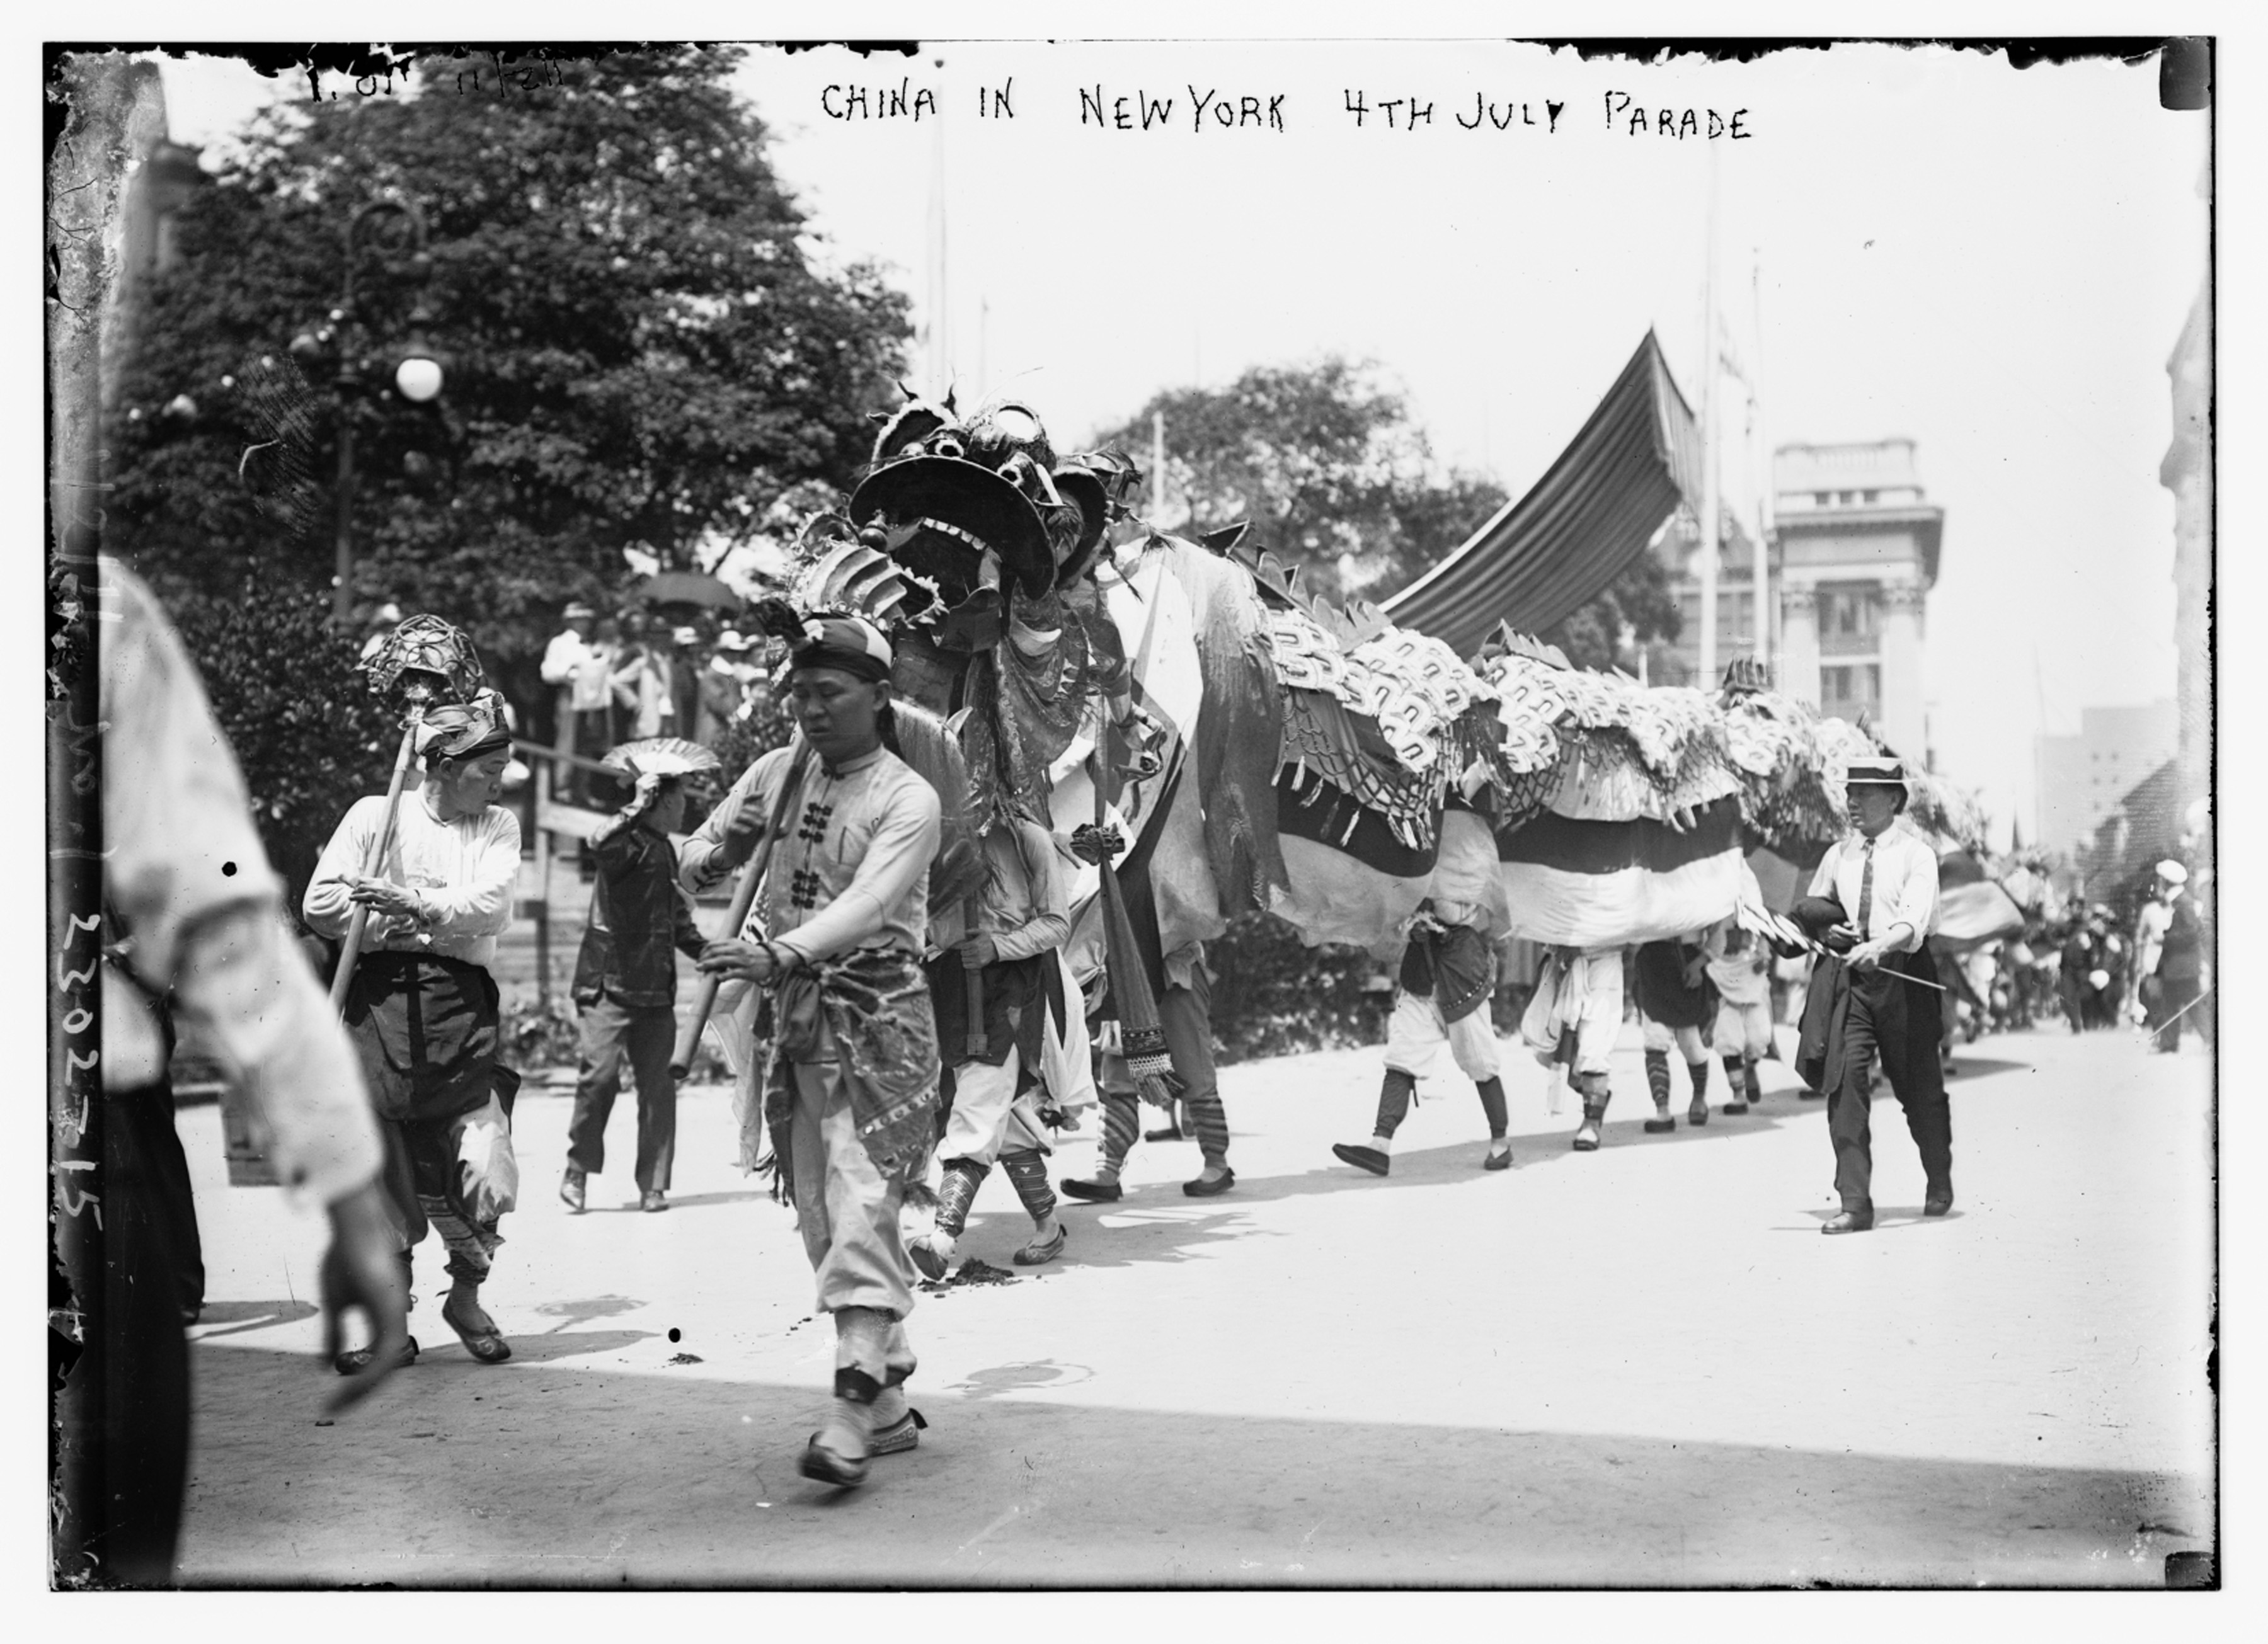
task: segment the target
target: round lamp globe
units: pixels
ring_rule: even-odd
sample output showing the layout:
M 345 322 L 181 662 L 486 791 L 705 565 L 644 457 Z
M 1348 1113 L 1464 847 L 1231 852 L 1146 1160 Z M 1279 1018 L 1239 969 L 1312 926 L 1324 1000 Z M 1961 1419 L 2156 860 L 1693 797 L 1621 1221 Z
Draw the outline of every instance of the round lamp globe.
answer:
M 442 387 L 443 371 L 439 363 L 432 359 L 421 356 L 414 356 L 402 360 L 395 373 L 395 385 L 405 399 L 417 403 L 430 400 L 438 394 Z

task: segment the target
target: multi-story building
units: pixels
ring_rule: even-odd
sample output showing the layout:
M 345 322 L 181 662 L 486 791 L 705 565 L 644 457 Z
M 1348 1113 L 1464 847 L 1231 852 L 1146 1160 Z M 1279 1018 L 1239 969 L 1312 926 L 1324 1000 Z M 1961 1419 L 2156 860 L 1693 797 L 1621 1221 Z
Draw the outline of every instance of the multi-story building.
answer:
M 1780 446 L 1774 460 L 1775 521 L 1769 546 L 1765 613 L 1776 620 L 1770 646 L 1779 688 L 1828 715 L 1856 722 L 1861 716 L 1903 756 L 1922 766 L 1929 762 L 1922 645 L 1926 598 L 1938 576 L 1944 510 L 1925 499 L 1910 438 Z M 1687 624 L 1678 642 L 1648 652 L 1649 677 L 1660 684 L 1698 683 L 1699 583 L 1693 563 L 1698 540 L 1692 521 L 1680 515 L 1656 545 L 1672 575 Z M 1720 663 L 1756 648 L 1752 541 L 1728 516 L 1720 525 L 1717 652 Z
M 2126 795 L 2177 756 L 2182 726 L 2176 702 L 2171 699 L 2142 706 L 2082 708 L 2080 732 L 2070 736 L 2040 736 L 2036 743 L 2039 844 L 2051 851 L 2073 856 L 2093 847 L 2102 824 L 2119 811 Z

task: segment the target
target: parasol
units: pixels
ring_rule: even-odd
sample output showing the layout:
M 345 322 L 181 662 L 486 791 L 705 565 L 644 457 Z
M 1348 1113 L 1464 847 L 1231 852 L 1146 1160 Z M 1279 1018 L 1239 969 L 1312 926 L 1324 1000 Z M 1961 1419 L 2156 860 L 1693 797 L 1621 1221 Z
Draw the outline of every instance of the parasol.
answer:
M 718 577 L 702 573 L 671 571 L 651 576 L 638 590 L 640 598 L 655 605 L 687 604 L 708 605 L 725 610 L 737 610 L 743 603 L 742 598 Z

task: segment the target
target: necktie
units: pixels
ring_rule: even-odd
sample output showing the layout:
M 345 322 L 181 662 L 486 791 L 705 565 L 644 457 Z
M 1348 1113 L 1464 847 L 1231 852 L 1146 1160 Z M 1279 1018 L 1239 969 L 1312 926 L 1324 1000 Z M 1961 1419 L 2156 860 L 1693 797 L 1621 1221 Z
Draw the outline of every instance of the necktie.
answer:
M 1869 837 L 1865 842 L 1861 883 L 1855 921 L 1855 926 L 1862 941 L 1868 939 L 1872 895 L 1873 861 L 1875 840 Z

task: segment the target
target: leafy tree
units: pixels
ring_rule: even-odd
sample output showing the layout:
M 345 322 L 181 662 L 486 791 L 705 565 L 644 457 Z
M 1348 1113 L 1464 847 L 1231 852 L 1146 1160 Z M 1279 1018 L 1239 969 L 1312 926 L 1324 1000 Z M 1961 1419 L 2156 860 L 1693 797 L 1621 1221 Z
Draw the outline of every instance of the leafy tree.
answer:
M 1102 437 L 1141 456 L 1149 449 L 1152 415 L 1162 412 L 1167 434 L 1164 494 L 1186 500 L 1198 530 L 1250 519 L 1256 542 L 1300 565 L 1303 585 L 1330 597 L 1391 593 L 1454 547 L 1506 500 L 1497 486 L 1473 475 L 1440 473 L 1424 433 L 1410 420 L 1405 401 L 1373 366 L 1330 356 L 1312 366 L 1256 366 L 1224 389 L 1181 389 L 1156 395 L 1132 420 Z
M 1540 636 L 1563 649 L 1573 664 L 1585 669 L 1635 668 L 1635 648 L 1654 640 L 1675 641 L 1682 630 L 1682 613 L 1668 572 L 1660 557 L 1650 552 L 1640 555 L 1608 587 Z
M 354 402 L 356 597 L 439 612 L 468 628 L 506 694 L 541 705 L 533 663 L 567 597 L 609 598 L 624 585 L 626 547 L 685 569 L 756 532 L 772 500 L 796 484 L 848 485 L 867 450 L 864 410 L 884 399 L 909 334 L 906 302 L 871 268 L 816 269 L 803 249 L 804 218 L 769 168 L 764 127 L 730 92 L 737 48 L 618 51 L 559 66 L 558 83 L 459 90 L 457 61 L 427 60 L 407 96 L 352 98 L 271 113 L 253 127 L 243 157 L 192 196 L 173 224 L 180 261 L 151 289 L 111 429 L 109 545 L 131 557 L 190 626 L 251 579 L 267 590 L 328 589 L 337 418 L 328 364 L 300 375 L 287 346 L 339 301 L 347 222 L 362 203 L 393 193 L 421 205 L 430 229 L 431 335 L 448 372 L 439 400 L 415 407 L 389 391 L 393 358 L 382 353 Z M 400 345 L 409 334 L 413 284 L 376 253 L 357 262 L 357 302 L 374 341 Z
M 200 621 L 180 625 L 182 638 L 200 672 L 220 726 L 232 744 L 253 799 L 254 819 L 275 870 L 284 878 L 293 915 L 322 850 L 347 809 L 361 796 L 383 790 L 400 739 L 398 715 L 368 690 L 357 666 L 360 642 L 330 623 L 328 598 L 306 589 L 265 590 L 246 584 L 236 599 L 209 601 Z
M 1146 460 L 1153 414 L 1163 413 L 1167 432 L 1165 493 L 1189 501 L 1194 528 L 1207 529 L 1249 518 L 1256 543 L 1300 564 L 1301 585 L 1330 597 L 1383 598 L 1414 581 L 1462 544 L 1508 500 L 1493 481 L 1436 465 L 1425 433 L 1410 421 L 1406 402 L 1372 366 L 1330 356 L 1312 366 L 1256 366 L 1223 390 L 1186 389 L 1159 394 L 1131 420 L 1103 436 Z M 1680 613 L 1660 562 L 1649 553 L 1545 636 L 1562 646 L 1579 666 L 1610 667 L 1627 655 L 1620 642 L 1626 623 L 1638 640 L 1676 637 Z

